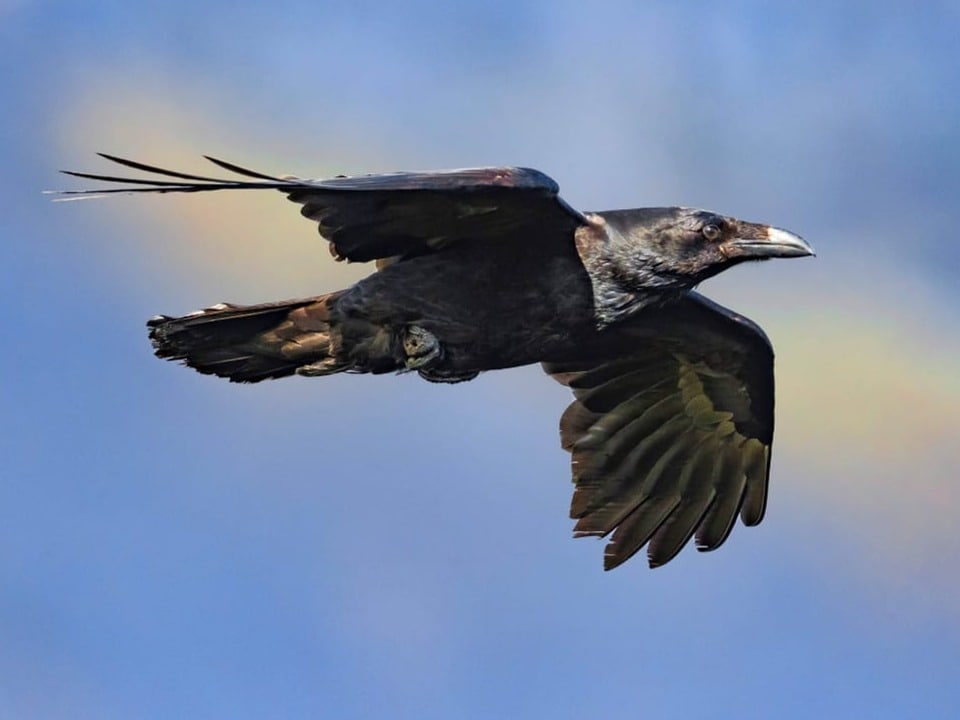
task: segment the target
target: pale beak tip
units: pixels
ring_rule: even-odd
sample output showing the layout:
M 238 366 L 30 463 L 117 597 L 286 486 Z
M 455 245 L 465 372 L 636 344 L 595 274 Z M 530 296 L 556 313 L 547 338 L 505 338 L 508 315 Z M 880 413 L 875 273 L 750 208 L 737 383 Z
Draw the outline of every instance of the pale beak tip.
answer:
M 773 227 L 769 227 L 767 233 L 767 241 L 778 250 L 778 254 L 783 257 L 793 257 L 816 256 L 814 249 L 800 236 L 785 230 Z

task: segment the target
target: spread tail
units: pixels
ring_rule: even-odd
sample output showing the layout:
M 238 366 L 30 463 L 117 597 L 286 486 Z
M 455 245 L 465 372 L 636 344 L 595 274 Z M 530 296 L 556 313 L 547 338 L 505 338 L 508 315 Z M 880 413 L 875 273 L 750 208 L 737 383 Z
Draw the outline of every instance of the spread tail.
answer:
M 148 320 L 149 336 L 158 357 L 182 362 L 202 373 L 224 377 L 236 382 L 253 382 L 295 374 L 324 375 L 351 369 L 352 364 L 342 353 L 340 333 L 332 319 L 331 313 L 341 292 L 318 297 L 248 306 L 220 304 L 177 318 L 159 315 Z

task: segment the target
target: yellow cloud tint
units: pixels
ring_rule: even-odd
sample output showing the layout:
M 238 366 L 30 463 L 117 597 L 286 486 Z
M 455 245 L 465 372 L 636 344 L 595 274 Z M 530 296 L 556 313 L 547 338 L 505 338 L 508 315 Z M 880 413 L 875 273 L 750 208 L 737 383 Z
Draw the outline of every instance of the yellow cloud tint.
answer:
M 838 535 L 850 540 L 850 566 L 893 583 L 924 582 L 941 589 L 960 590 L 960 573 L 955 568 L 960 549 L 956 528 L 956 508 L 960 507 L 960 443 L 956 440 L 960 419 L 960 381 L 957 360 L 960 355 L 960 339 L 951 329 L 953 321 L 942 314 L 943 305 L 906 266 L 894 272 L 879 262 L 866 269 L 861 258 L 832 258 L 833 268 L 825 274 L 837 282 L 814 283 L 803 296 L 804 313 L 776 327 L 778 398 L 778 447 L 781 462 L 773 479 L 791 498 L 807 506 L 802 512 L 829 524 Z
M 221 300 L 249 302 L 318 293 L 343 286 L 370 272 L 372 268 L 335 263 L 311 221 L 305 220 L 281 193 L 238 192 L 191 196 L 116 197 L 96 200 L 98 213 L 112 236 L 123 239 L 124 248 L 104 247 L 104 252 L 127 252 L 134 243 L 150 276 L 163 276 L 183 288 L 206 288 L 210 303 Z M 345 145 L 326 138 L 310 149 L 309 156 L 325 158 L 309 168 L 290 168 L 289 161 L 303 157 L 302 137 L 293 137 L 281 127 L 267 127 L 251 122 L 228 109 L 237 103 L 179 81 L 173 88 L 165 77 L 140 68 L 126 73 L 100 75 L 80 95 L 66 98 L 53 133 L 60 144 L 59 153 L 72 168 L 109 174 L 138 175 L 95 156 L 96 150 L 199 175 L 230 175 L 202 159 L 204 153 L 269 173 L 329 176 L 345 171 L 362 173 L 378 163 L 390 165 L 371 145 L 357 145 L 355 154 Z M 70 187 L 97 187 L 93 181 L 71 181 Z

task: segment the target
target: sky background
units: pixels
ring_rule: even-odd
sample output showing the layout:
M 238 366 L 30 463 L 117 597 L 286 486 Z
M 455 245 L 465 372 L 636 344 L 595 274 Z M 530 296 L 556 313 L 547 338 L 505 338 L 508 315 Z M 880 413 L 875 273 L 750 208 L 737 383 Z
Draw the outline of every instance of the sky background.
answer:
M 960 2 L 672 3 L 481 2 L 56 2 L 0 0 L 0 310 L 4 335 L 0 390 L 0 719 L 227 718 L 956 717 L 960 709 L 960 372 L 958 201 L 960 194 Z M 405 377 L 333 377 L 236 386 L 153 359 L 142 322 L 153 313 L 181 314 L 218 301 L 249 303 L 323 292 L 347 285 L 368 269 L 333 263 L 314 229 L 280 195 L 132 198 L 53 204 L 41 189 L 83 187 L 57 169 L 110 170 L 96 150 L 202 172 L 204 152 L 268 172 L 307 176 L 500 164 L 540 167 L 560 183 L 565 200 L 582 209 L 684 204 L 779 225 L 803 234 L 819 252 L 817 259 L 742 267 L 706 283 L 702 291 L 761 323 L 777 349 L 777 426 L 769 509 L 761 527 L 737 527 L 722 550 L 703 555 L 690 548 L 653 573 L 639 557 L 611 574 L 601 571 L 602 542 L 570 539 L 568 456 L 558 448 L 557 419 L 570 398 L 535 367 L 501 372 L 448 388 Z

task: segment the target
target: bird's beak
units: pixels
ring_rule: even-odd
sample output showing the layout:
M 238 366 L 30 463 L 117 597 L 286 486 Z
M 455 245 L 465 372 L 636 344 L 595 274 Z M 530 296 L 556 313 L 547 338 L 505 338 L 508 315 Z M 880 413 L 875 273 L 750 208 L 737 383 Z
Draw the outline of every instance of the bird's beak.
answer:
M 740 222 L 736 237 L 721 244 L 726 257 L 745 260 L 812 256 L 816 253 L 801 237 L 785 230 L 766 225 Z

